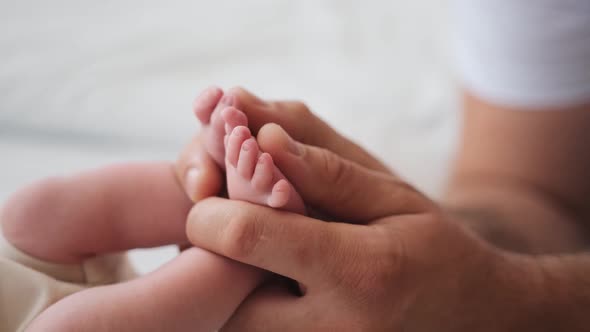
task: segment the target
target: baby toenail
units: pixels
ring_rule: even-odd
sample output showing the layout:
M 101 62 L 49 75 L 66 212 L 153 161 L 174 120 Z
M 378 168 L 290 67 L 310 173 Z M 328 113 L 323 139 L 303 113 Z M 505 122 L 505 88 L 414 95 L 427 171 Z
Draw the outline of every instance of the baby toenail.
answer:
M 249 152 L 250 148 L 249 144 L 243 144 L 242 146 L 242 150 L 247 152 L 248 150 Z

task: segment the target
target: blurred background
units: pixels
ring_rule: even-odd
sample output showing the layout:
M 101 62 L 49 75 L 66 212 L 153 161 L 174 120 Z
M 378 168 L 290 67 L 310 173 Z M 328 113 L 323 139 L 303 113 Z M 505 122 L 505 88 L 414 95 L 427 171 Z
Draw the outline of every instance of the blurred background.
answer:
M 203 89 L 212 84 L 227 88 L 240 85 L 265 98 L 303 100 L 319 115 L 340 131 L 383 159 L 399 173 L 435 198 L 443 189 L 457 135 L 458 119 L 457 95 L 451 68 L 448 1 L 414 0 L 257 0 L 241 1 L 167 0 L 111 0 L 95 1 L 61 0 L 0 0 L 0 203 L 19 187 L 47 175 L 60 175 L 122 161 L 172 159 L 199 128 L 191 112 L 192 99 Z M 132 251 L 131 256 L 139 271 L 148 272 L 175 255 L 175 248 Z

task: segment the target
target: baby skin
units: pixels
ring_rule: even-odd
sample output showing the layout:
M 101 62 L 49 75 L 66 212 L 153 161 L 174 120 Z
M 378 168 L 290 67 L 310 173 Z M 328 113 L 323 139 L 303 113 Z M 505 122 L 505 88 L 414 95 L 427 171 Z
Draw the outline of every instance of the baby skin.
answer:
M 34 185 L 16 194 L 7 204 L 2 217 L 4 235 L 13 245 L 32 256 L 54 263 L 76 264 L 91 256 L 139 247 L 148 247 L 187 242 L 183 224 L 192 204 L 186 197 L 169 164 L 165 163 L 131 164 L 105 168 L 42 185 Z M 154 272 L 125 282 L 89 288 L 66 297 L 42 312 L 29 326 L 28 331 L 212 331 L 220 328 L 249 293 L 265 279 L 267 273 L 197 248 L 190 248 Z M 194 111 L 203 126 L 204 147 L 218 166 L 226 170 L 227 189 L 230 198 L 304 214 L 305 208 L 303 201 L 292 185 L 274 164 L 271 156 L 261 151 L 255 139 L 248 128 L 248 119 L 244 113 L 233 107 L 231 98 L 224 98 L 220 89 L 209 89 L 196 100 Z M 210 183 L 204 183 L 202 198 L 215 193 L 218 174 L 207 174 Z M 65 212 L 57 206 L 72 206 L 76 207 Z M 142 209 L 145 213 L 136 215 L 129 211 Z M 41 187 L 49 187 L 46 194 L 39 193 Z M 79 216 L 95 216 L 89 219 Z
M 228 195 L 230 199 L 241 200 L 301 214 L 305 214 L 305 206 L 300 196 L 279 169 L 274 165 L 271 154 L 261 152 L 256 140 L 248 128 L 248 120 L 245 114 L 234 107 L 225 105 L 231 104 L 231 97 L 225 96 L 214 110 L 208 107 L 195 107 L 195 114 L 204 127 L 205 135 L 205 146 L 208 152 L 226 171 Z M 220 94 L 217 89 L 206 90 L 204 98 L 215 98 L 215 94 Z

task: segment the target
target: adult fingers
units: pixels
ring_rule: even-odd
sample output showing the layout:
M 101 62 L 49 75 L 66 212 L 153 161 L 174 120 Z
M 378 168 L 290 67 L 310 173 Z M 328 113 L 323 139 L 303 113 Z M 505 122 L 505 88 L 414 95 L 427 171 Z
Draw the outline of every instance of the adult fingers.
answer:
M 435 206 L 431 201 L 407 183 L 394 176 L 372 170 L 339 156 L 332 151 L 296 142 L 279 126 L 275 124 L 267 124 L 259 131 L 258 140 L 262 150 L 271 154 L 275 163 L 292 183 L 308 204 L 348 221 L 359 222 L 375 219 L 396 214 L 409 214 L 427 211 Z
M 227 91 L 225 96 L 232 96 L 233 105 L 244 112 L 248 116 L 250 129 L 256 134 L 266 123 L 276 123 L 280 125 L 297 140 L 304 143 L 325 148 L 343 157 L 351 160 L 370 169 L 388 173 L 392 173 L 384 164 L 359 146 L 337 132 L 321 119 L 312 113 L 306 105 L 299 101 L 266 101 L 256 96 L 243 88 L 237 87 Z
M 235 260 L 267 270 L 293 279 L 307 286 L 314 287 L 328 281 L 333 281 L 333 277 L 339 273 L 340 268 L 347 265 L 344 261 L 350 260 L 358 246 L 354 240 L 362 231 L 370 228 L 338 223 L 326 223 L 304 216 L 238 201 L 234 201 L 217 198 L 208 198 L 196 204 L 189 214 L 187 225 L 187 234 L 190 241 L 196 246 Z
M 220 192 L 223 182 L 223 178 L 220 170 L 213 160 L 205 150 L 200 136 L 195 136 L 191 142 L 187 145 L 181 153 L 175 165 L 175 170 L 177 178 L 180 184 L 184 189 L 189 198 L 194 202 L 196 202 L 206 197 L 214 196 Z

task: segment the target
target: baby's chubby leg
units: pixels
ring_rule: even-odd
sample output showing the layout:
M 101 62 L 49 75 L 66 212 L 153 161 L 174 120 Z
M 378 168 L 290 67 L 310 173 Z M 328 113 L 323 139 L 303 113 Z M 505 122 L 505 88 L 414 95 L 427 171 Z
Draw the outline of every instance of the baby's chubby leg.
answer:
M 217 330 L 226 322 L 248 293 L 260 283 L 262 276 L 258 270 L 227 259 L 198 248 L 192 248 L 183 252 L 175 259 L 154 272 L 143 277 L 119 284 L 92 288 L 72 295 L 63 299 L 42 313 L 30 326 L 29 331 L 200 331 L 209 332 Z
M 189 200 L 179 184 L 172 164 L 163 162 L 127 164 L 107 167 L 69 177 L 44 180 L 21 190 L 12 196 L 1 211 L 2 230 L 6 238 L 17 248 L 35 257 L 57 263 L 78 263 L 90 256 L 98 254 L 138 247 L 147 247 L 186 242 L 185 225 L 186 216 L 193 203 Z M 44 311 L 32 325 L 30 330 L 85 331 L 131 331 L 194 330 L 199 327 L 204 331 L 210 331 L 221 326 L 245 297 L 262 279 L 260 272 L 197 248 L 191 248 L 154 273 L 125 283 L 91 288 L 67 297 Z M 201 158 L 198 192 L 191 192 L 194 200 L 218 193 L 222 180 L 219 171 L 211 159 L 209 165 L 202 164 L 205 159 Z
M 193 204 L 187 197 L 177 180 L 172 163 L 164 162 L 132 163 L 107 167 L 67 177 L 47 179 L 33 184 L 15 193 L 5 204 L 0 213 L 0 220 L 4 237 L 21 251 L 43 260 L 64 264 L 78 263 L 91 256 L 134 248 L 149 247 L 186 242 L 185 227 L 186 216 Z M 222 181 L 220 173 L 211 160 L 211 167 L 202 167 L 198 194 L 201 198 L 213 195 L 219 191 Z

